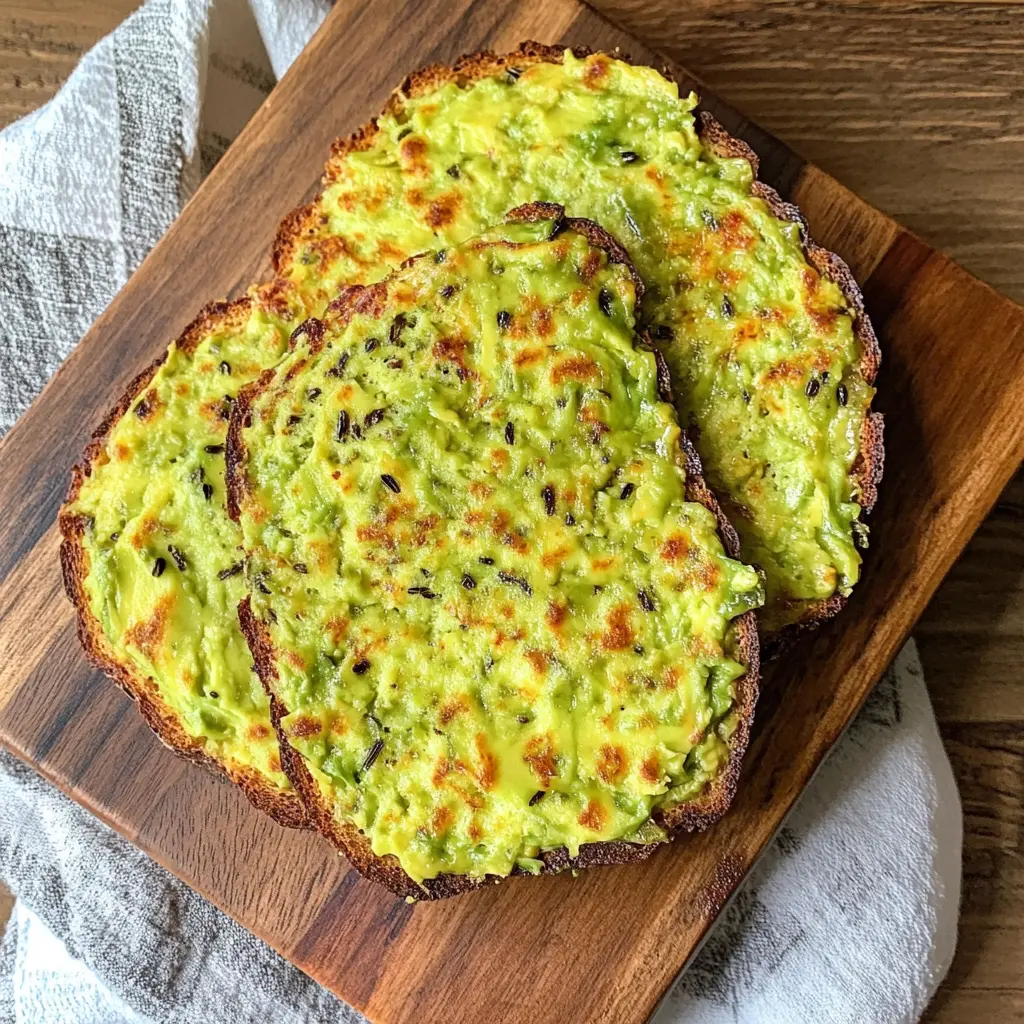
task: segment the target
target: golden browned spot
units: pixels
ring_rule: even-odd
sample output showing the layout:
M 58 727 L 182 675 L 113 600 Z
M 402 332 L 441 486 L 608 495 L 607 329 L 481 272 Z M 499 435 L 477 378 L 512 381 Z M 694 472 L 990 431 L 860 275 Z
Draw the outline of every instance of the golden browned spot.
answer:
M 432 822 L 432 832 L 436 835 L 441 835 L 451 826 L 454 821 L 454 812 L 448 807 L 443 805 L 437 807 L 433 813 Z
M 268 767 L 273 772 L 280 772 L 282 769 L 280 758 L 277 753 L 272 753 L 268 759 Z
M 466 695 L 462 694 L 450 700 L 443 705 L 439 715 L 439 719 L 442 725 L 447 725 L 456 717 L 469 709 L 469 704 Z
M 604 744 L 600 750 L 596 767 L 598 775 L 602 780 L 608 783 L 616 783 L 624 777 L 628 764 L 626 755 L 622 748 L 611 744 Z
M 818 330 L 823 333 L 832 333 L 838 320 L 843 311 L 832 307 L 833 308 L 821 309 L 807 308 L 808 315 Z
M 440 757 L 436 764 L 432 776 L 432 782 L 435 787 L 439 787 L 454 768 L 451 761 L 445 757 Z
M 135 408 L 135 415 L 144 422 L 148 422 L 153 419 L 159 410 L 163 407 L 163 403 L 155 389 L 150 389 L 139 402 Z
M 506 468 L 510 460 L 509 451 L 505 448 L 497 448 L 490 451 L 490 457 L 492 464 L 496 470 L 500 470 Z
M 601 641 L 603 647 L 608 650 L 624 650 L 632 646 L 634 642 L 634 633 L 631 626 L 632 609 L 630 603 L 622 602 L 611 609 L 606 618 L 608 628 Z
M 322 730 L 322 723 L 318 720 L 307 717 L 301 717 L 288 725 L 288 730 L 289 734 L 295 737 L 302 738 L 318 735 Z
M 432 351 L 434 358 L 439 362 L 449 362 L 455 364 L 460 379 L 464 379 L 471 374 L 466 358 L 466 351 L 468 347 L 468 343 L 466 339 L 459 337 L 446 337 L 438 340 L 434 345 Z
M 743 272 L 736 270 L 722 267 L 716 270 L 715 275 L 715 279 L 726 289 L 733 289 L 743 278 Z
M 543 360 L 545 356 L 545 349 L 537 346 L 520 349 L 513 358 L 513 365 L 518 369 L 525 369 Z
M 147 515 L 139 522 L 134 531 L 130 542 L 133 548 L 138 551 L 145 545 L 150 535 L 159 530 L 163 530 L 164 527 L 160 520 L 151 515 Z
M 480 843 L 483 838 L 483 832 L 478 822 L 474 818 L 468 827 L 468 834 L 474 843 Z
M 549 656 L 543 651 L 532 649 L 525 652 L 525 657 L 537 675 L 545 675 L 547 671 Z
M 589 59 L 583 75 L 583 82 L 586 87 L 596 90 L 601 88 L 609 74 L 610 66 L 606 58 L 598 55 Z
M 756 235 L 751 231 L 745 218 L 740 212 L 735 210 L 727 213 L 719 221 L 720 234 L 723 241 L 728 248 L 746 251 L 753 247 L 756 242 Z
M 678 533 L 670 536 L 663 544 L 661 550 L 661 555 L 664 560 L 673 563 L 678 563 L 686 559 L 689 552 L 689 544 L 685 534 Z
M 418 547 L 422 547 L 426 545 L 432 533 L 440 522 L 440 517 L 435 514 L 431 514 L 415 521 L 409 539 L 411 546 Z
M 669 689 L 674 689 L 677 687 L 682 675 L 681 669 L 677 666 L 673 665 L 668 667 L 665 672 L 663 682 L 664 688 Z
M 339 646 L 346 635 L 351 624 L 351 620 L 345 616 L 336 616 L 329 619 L 325 624 L 325 628 L 335 646 Z
M 536 296 L 526 296 L 522 303 L 522 313 L 516 316 L 516 325 L 520 328 L 525 328 L 528 333 L 542 337 L 550 337 L 554 332 L 555 328 L 552 308 L 546 305 Z M 522 333 L 518 330 L 517 335 Z
M 601 256 L 599 250 L 595 249 L 590 249 L 584 258 L 580 267 L 580 274 L 583 280 L 588 281 L 595 275 L 600 268 L 601 264 Z
M 120 442 L 115 444 L 115 455 L 118 461 L 126 461 L 131 457 L 132 451 L 130 447 Z
M 426 223 L 435 230 L 448 225 L 454 220 L 461 202 L 461 194 L 456 191 L 450 191 L 439 196 L 430 202 L 425 217 Z
M 591 560 L 591 566 L 593 571 L 599 573 L 607 571 L 613 567 L 618 562 L 618 556 L 613 555 L 601 556 L 596 557 Z
M 305 672 L 307 668 L 305 660 L 299 652 L 292 650 L 284 650 L 283 657 L 288 661 L 300 672 Z
M 175 592 L 171 592 L 160 598 L 155 606 L 152 614 L 146 619 L 142 620 L 131 627 L 125 632 L 124 641 L 126 646 L 132 646 L 145 653 L 151 660 L 155 661 L 155 653 L 162 643 L 176 600 Z
M 608 816 L 607 810 L 602 803 L 592 798 L 579 816 L 578 821 L 580 825 L 594 832 L 602 832 L 607 822 Z
M 567 604 L 556 601 L 552 601 L 548 606 L 545 615 L 545 620 L 550 629 L 556 632 L 560 631 L 566 620 L 568 615 L 568 608 Z
M 502 544 L 510 548 L 519 554 L 525 554 L 529 551 L 529 546 L 525 539 L 515 532 L 507 532 L 501 538 Z
M 543 554 L 541 560 L 543 568 L 554 568 L 561 564 L 571 554 L 571 549 L 569 545 L 563 544 Z
M 820 276 L 814 268 L 807 266 L 802 270 L 802 276 L 806 291 L 809 298 L 814 296 L 820 285 Z
M 601 372 L 598 364 L 585 355 L 576 355 L 561 361 L 552 368 L 551 375 L 552 384 L 558 385 L 567 380 L 573 380 L 581 382 L 587 382 L 601 379 Z
M 429 169 L 426 161 L 427 143 L 423 138 L 411 134 L 400 144 L 399 149 L 400 156 L 406 169 L 419 173 L 424 173 Z
M 258 741 L 267 738 L 270 734 L 270 727 L 263 723 L 255 723 L 247 729 L 246 735 L 249 740 Z
M 470 495 L 479 500 L 485 500 L 493 495 L 495 488 L 482 481 L 476 480 L 470 483 L 467 488 Z
M 377 244 L 377 253 L 379 261 L 383 263 L 389 263 L 400 262 L 405 256 L 405 252 L 386 240 L 380 240 Z
M 482 733 L 478 733 L 475 739 L 480 764 L 480 768 L 477 778 L 481 787 L 486 790 L 491 790 L 497 782 L 499 765 L 498 759 L 489 749 L 486 736 Z
M 803 379 L 804 373 L 803 367 L 786 360 L 782 360 L 769 369 L 762 379 L 765 384 L 770 384 L 788 382 L 797 382 Z
M 527 764 L 538 780 L 541 787 L 546 789 L 551 779 L 557 776 L 558 772 L 552 740 L 549 733 L 542 736 L 534 736 L 526 744 L 523 760 Z
M 662 771 L 658 754 L 652 751 L 643 761 L 641 767 L 641 775 L 644 780 L 652 784 L 656 784 L 660 782 L 662 778 Z
M 296 375 L 304 369 L 308 363 L 308 359 L 301 358 L 294 363 L 285 374 L 285 381 L 290 381 L 294 379 Z

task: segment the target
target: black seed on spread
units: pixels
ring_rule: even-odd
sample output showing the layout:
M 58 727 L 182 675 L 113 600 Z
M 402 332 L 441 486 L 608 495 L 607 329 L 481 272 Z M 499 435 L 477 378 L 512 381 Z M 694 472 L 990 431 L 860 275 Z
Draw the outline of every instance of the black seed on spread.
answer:
M 662 324 L 652 328 L 651 333 L 652 337 L 657 340 L 671 340 L 674 336 L 674 331 L 670 326 Z
M 734 307 L 727 296 L 722 298 L 721 309 L 723 317 L 730 318 L 734 316 Z
M 507 70 L 507 74 L 510 79 L 514 82 L 518 80 L 522 73 L 521 69 L 514 67 L 509 67 Z
M 577 523 L 574 516 L 571 512 L 566 514 L 564 521 L 566 526 L 573 526 Z
M 510 445 L 514 443 L 515 437 L 515 431 L 513 423 L 510 421 L 506 423 L 504 434 L 506 442 Z
M 400 313 L 394 319 L 389 329 L 389 341 L 393 343 L 397 342 L 407 323 L 405 316 Z
M 218 572 L 217 575 L 218 579 L 223 580 L 234 576 L 242 572 L 243 568 L 243 562 L 237 562 L 232 565 Z
M 649 594 L 644 590 L 642 589 L 638 591 L 638 597 L 640 605 L 645 612 L 651 612 L 655 610 L 655 606 L 653 601 Z
M 272 593 L 270 589 L 266 584 L 263 578 L 259 577 L 256 581 L 257 588 L 262 594 L 268 595 Z
M 389 360 L 387 364 L 390 369 L 397 370 L 402 369 L 403 363 L 401 359 L 393 359 Z
M 226 361 L 222 361 L 219 365 L 220 371 L 224 374 L 231 374 L 231 368 L 230 364 Z
M 547 516 L 553 516 L 556 511 L 556 501 L 554 489 L 551 485 L 547 485 L 542 489 L 541 493 L 544 503 Z
M 343 409 L 339 412 L 335 434 L 336 441 L 342 441 L 348 433 L 350 420 L 348 412 Z
M 447 257 L 447 254 L 446 250 L 442 249 L 436 252 L 434 256 L 434 260 L 435 264 L 440 264 L 444 263 Z
M 440 293 L 441 297 L 446 299 L 451 297 L 455 291 L 455 286 L 451 284 L 447 284 L 440 289 Z
M 458 179 L 460 176 L 460 171 L 458 165 L 452 165 L 446 169 L 447 175 L 454 179 Z
M 365 342 L 364 346 L 364 350 L 369 353 L 375 350 L 379 343 L 378 339 L 371 337 Z
M 538 791 L 530 798 L 529 803 L 530 806 L 535 806 L 545 795 L 545 791 Z
M 487 556 L 480 556 L 479 561 L 481 564 L 488 565 L 494 565 L 494 558 Z
M 840 383 L 836 390 L 836 395 L 839 405 L 844 407 L 847 405 L 848 397 L 848 393 L 845 384 Z
M 294 564 L 293 567 L 294 570 L 302 574 L 308 573 L 308 566 L 304 563 L 300 562 Z
M 301 416 L 294 414 L 289 416 L 288 425 L 295 425 L 301 422 Z
M 638 238 L 642 237 L 641 231 L 637 223 L 630 212 L 628 210 L 625 215 L 625 219 L 630 229 Z
M 209 501 L 211 499 L 214 492 L 214 489 L 212 485 L 208 483 L 204 483 L 202 486 L 203 493 L 205 500 Z
M 813 398 L 820 392 L 820 380 L 813 376 L 808 382 L 805 389 L 805 393 L 808 398 Z
M 382 739 L 377 739 L 365 757 L 362 767 L 362 771 L 367 771 L 378 758 L 384 747 L 384 743 Z
M 624 485 L 620 493 L 620 499 L 627 499 L 635 491 L 635 485 L 631 482 Z
M 408 588 L 407 589 L 407 593 L 424 597 L 429 600 L 433 599 L 438 595 L 429 588 L 424 586 L 413 586 Z
M 362 439 L 362 432 L 361 428 L 358 424 L 354 424 L 352 429 L 354 436 L 358 439 Z
M 475 579 L 468 573 L 464 573 L 461 582 L 463 587 L 468 590 L 474 589 L 477 585 Z
M 829 379 L 829 371 L 822 371 L 821 377 L 822 383 L 827 383 Z
M 397 136 L 397 140 L 401 141 L 412 133 L 412 129 L 407 127 L 401 130 Z
M 598 298 L 599 307 L 604 315 L 611 317 L 613 312 L 613 294 L 607 289 L 603 288 L 599 291 Z
M 516 720 L 521 724 L 528 724 L 531 720 L 530 716 L 525 714 L 520 714 L 516 716 Z
M 548 236 L 548 240 L 550 241 L 555 239 L 565 230 L 566 224 L 565 218 L 563 217 L 554 222 Z
M 394 493 L 400 493 L 401 488 L 396 479 L 391 474 L 381 474 L 381 480 L 385 486 Z
M 359 675 L 365 674 L 370 669 L 370 661 L 363 659 L 353 665 L 352 670 L 354 674 Z
M 320 395 L 322 393 L 320 388 L 313 388 L 307 391 L 307 398 L 309 401 L 313 401 L 317 399 Z
M 430 571 L 427 569 L 421 566 L 420 571 L 423 576 L 428 577 L 430 576 Z
M 702 211 L 701 215 L 705 225 L 715 231 L 718 231 L 718 223 L 714 215 L 711 210 L 706 209 Z
M 644 648 L 641 644 L 636 644 L 633 649 L 634 653 L 638 655 L 644 655 Z
M 497 314 L 496 318 L 498 327 L 502 330 L 506 330 L 510 326 L 512 318 L 510 313 L 506 310 L 500 310 Z
M 185 571 L 187 567 L 187 561 L 179 549 L 172 545 L 168 545 L 168 551 L 177 568 L 181 571 Z
M 748 404 L 751 400 L 751 396 L 748 391 L 744 389 L 742 393 L 743 402 Z
M 205 446 L 204 451 L 209 454 L 219 454 L 224 452 L 225 448 L 224 444 L 211 444 Z
M 515 585 L 521 589 L 528 595 L 532 595 L 532 588 L 528 581 L 511 573 L 504 571 L 499 571 L 498 578 L 503 582 Z
M 340 377 L 344 370 L 350 357 L 350 352 L 344 352 L 335 367 L 327 371 L 326 376 L 331 377 Z
M 366 417 L 364 421 L 364 427 L 369 428 L 379 423 L 383 420 L 385 413 L 385 408 L 378 408 L 371 411 Z
M 213 699 L 217 699 L 219 698 L 219 694 L 217 691 L 211 690 L 209 693 L 209 697 Z
M 166 566 L 166 560 L 162 557 L 158 557 L 155 561 L 152 570 L 152 574 L 155 578 L 161 576 Z
M 621 159 L 624 164 L 634 163 L 640 159 L 639 155 L 634 151 L 625 151 L 621 153 Z

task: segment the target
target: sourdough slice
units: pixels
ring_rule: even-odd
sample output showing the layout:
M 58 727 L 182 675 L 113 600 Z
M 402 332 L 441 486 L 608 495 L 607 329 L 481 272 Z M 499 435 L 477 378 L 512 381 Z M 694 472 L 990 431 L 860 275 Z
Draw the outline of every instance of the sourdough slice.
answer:
M 734 792 L 756 701 L 759 656 L 753 609 L 763 598 L 758 573 L 736 561 L 736 537 L 701 477 L 699 461 L 677 425 L 660 356 L 634 344 L 634 307 L 643 288 L 622 247 L 593 222 L 569 218 L 556 205 L 537 203 L 514 211 L 507 224 L 466 243 L 416 258 L 382 283 L 345 289 L 324 314 L 296 331 L 292 353 L 238 396 L 228 435 L 228 505 L 244 536 L 251 595 L 239 606 L 240 622 L 271 700 L 285 767 L 316 825 L 364 874 L 403 896 L 447 897 L 508 876 L 642 859 L 679 830 L 703 828 L 724 812 Z
M 731 137 L 707 113 L 693 114 L 696 98 L 680 99 L 676 85 L 652 68 L 636 67 L 607 55 L 524 43 L 516 53 L 468 55 L 451 67 L 436 65 L 411 74 L 394 93 L 381 116 L 334 145 L 318 197 L 283 221 L 274 248 L 274 268 L 320 304 L 347 283 L 372 283 L 413 253 L 458 242 L 497 221 L 507 207 L 538 197 L 563 204 L 571 215 L 594 218 L 620 238 L 648 286 L 639 318 L 670 363 L 680 413 L 703 460 L 709 481 L 739 532 L 745 557 L 766 572 L 767 604 L 758 621 L 773 647 L 800 627 L 832 616 L 842 607 L 857 579 L 867 531 L 857 515 L 871 511 L 882 471 L 882 418 L 869 410 L 881 354 L 856 284 L 845 263 L 810 240 L 800 212 L 757 179 L 758 158 L 745 144 Z
M 163 742 L 190 760 L 222 772 L 239 785 L 251 802 L 284 826 L 305 826 L 305 812 L 283 769 L 266 697 L 237 624 L 236 607 L 244 592 L 238 529 L 225 513 L 224 446 L 230 408 L 240 387 L 285 353 L 290 333 L 305 311 L 293 288 L 279 284 L 258 288 L 234 302 L 210 304 L 161 358 L 137 376 L 98 430 L 76 468 L 59 521 L 62 534 L 61 557 L 65 590 L 77 609 L 79 637 L 91 661 L 106 672 L 135 701 L 144 717 Z

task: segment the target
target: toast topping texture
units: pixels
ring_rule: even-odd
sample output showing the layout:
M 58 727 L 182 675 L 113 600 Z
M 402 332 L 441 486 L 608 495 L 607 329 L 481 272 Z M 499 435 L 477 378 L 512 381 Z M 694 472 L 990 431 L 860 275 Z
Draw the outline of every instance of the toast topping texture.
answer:
M 245 592 L 239 530 L 225 512 L 225 442 L 230 410 L 240 388 L 285 354 L 292 327 L 304 317 L 304 307 L 293 290 L 283 285 L 260 287 L 238 301 L 209 306 L 160 361 L 135 380 L 75 469 L 71 491 L 61 515 L 65 585 L 78 610 L 80 633 L 88 653 L 136 699 L 159 736 L 185 754 L 226 771 L 258 805 L 286 824 L 300 824 L 305 814 L 280 764 L 278 741 L 270 720 L 269 704 L 237 622 L 236 609 Z
M 521 53 L 501 57 L 481 53 L 451 68 L 427 68 L 406 81 L 378 120 L 334 147 L 319 197 L 284 221 L 275 250 L 276 270 L 324 303 L 343 285 L 374 282 L 413 253 L 456 243 L 499 221 L 508 208 L 536 198 L 562 204 L 570 215 L 595 219 L 622 241 L 648 288 L 638 315 L 669 363 L 681 415 L 703 459 L 708 479 L 740 534 L 744 558 L 764 569 L 768 596 L 761 625 L 769 635 L 795 623 L 834 613 L 859 577 L 858 542 L 867 536 L 858 514 L 872 505 L 881 464 L 880 418 L 869 412 L 879 352 L 848 271 L 840 261 L 802 240 L 800 214 L 755 180 L 756 156 L 709 119 L 695 120 L 695 96 L 679 97 L 677 86 L 655 71 L 598 54 L 583 56 L 525 43 Z
M 482 237 L 417 258 L 382 283 L 345 289 L 323 316 L 298 329 L 291 354 L 243 391 L 233 413 L 228 445 L 230 506 L 242 525 L 251 595 L 242 619 L 275 709 L 289 770 L 319 826 L 361 864 L 374 858 L 400 890 L 439 876 L 485 877 L 539 871 L 594 844 L 649 845 L 702 811 L 720 814 L 729 798 L 749 725 L 757 661 L 750 610 L 763 600 L 759 574 L 728 555 L 711 498 L 691 499 L 703 485 L 670 403 L 662 398 L 656 353 L 634 345 L 635 304 L 642 289 L 621 248 L 594 224 L 564 218 L 560 209 L 536 204 Z

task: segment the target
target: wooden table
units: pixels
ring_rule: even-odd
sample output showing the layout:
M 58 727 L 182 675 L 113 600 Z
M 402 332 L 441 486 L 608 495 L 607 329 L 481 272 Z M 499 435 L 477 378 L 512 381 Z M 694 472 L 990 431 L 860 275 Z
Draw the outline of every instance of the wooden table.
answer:
M 1019 302 L 1024 299 L 1024 32 L 1024 5 L 1012 3 L 873 3 L 845 0 L 828 3 L 652 0 L 597 0 L 595 5 L 624 27 L 669 53 L 761 125 Z M 964 884 L 961 940 L 953 967 L 927 1015 L 928 1022 L 1024 1021 L 1024 733 L 1024 693 L 1015 686 L 1024 639 L 1024 475 L 1018 475 L 935 598 L 916 632 L 933 700 L 961 791 L 965 815 Z M 46 101 L 91 43 L 137 5 L 134 0 L 57 0 L 13 3 L 1 0 L 0 19 L 0 125 Z

